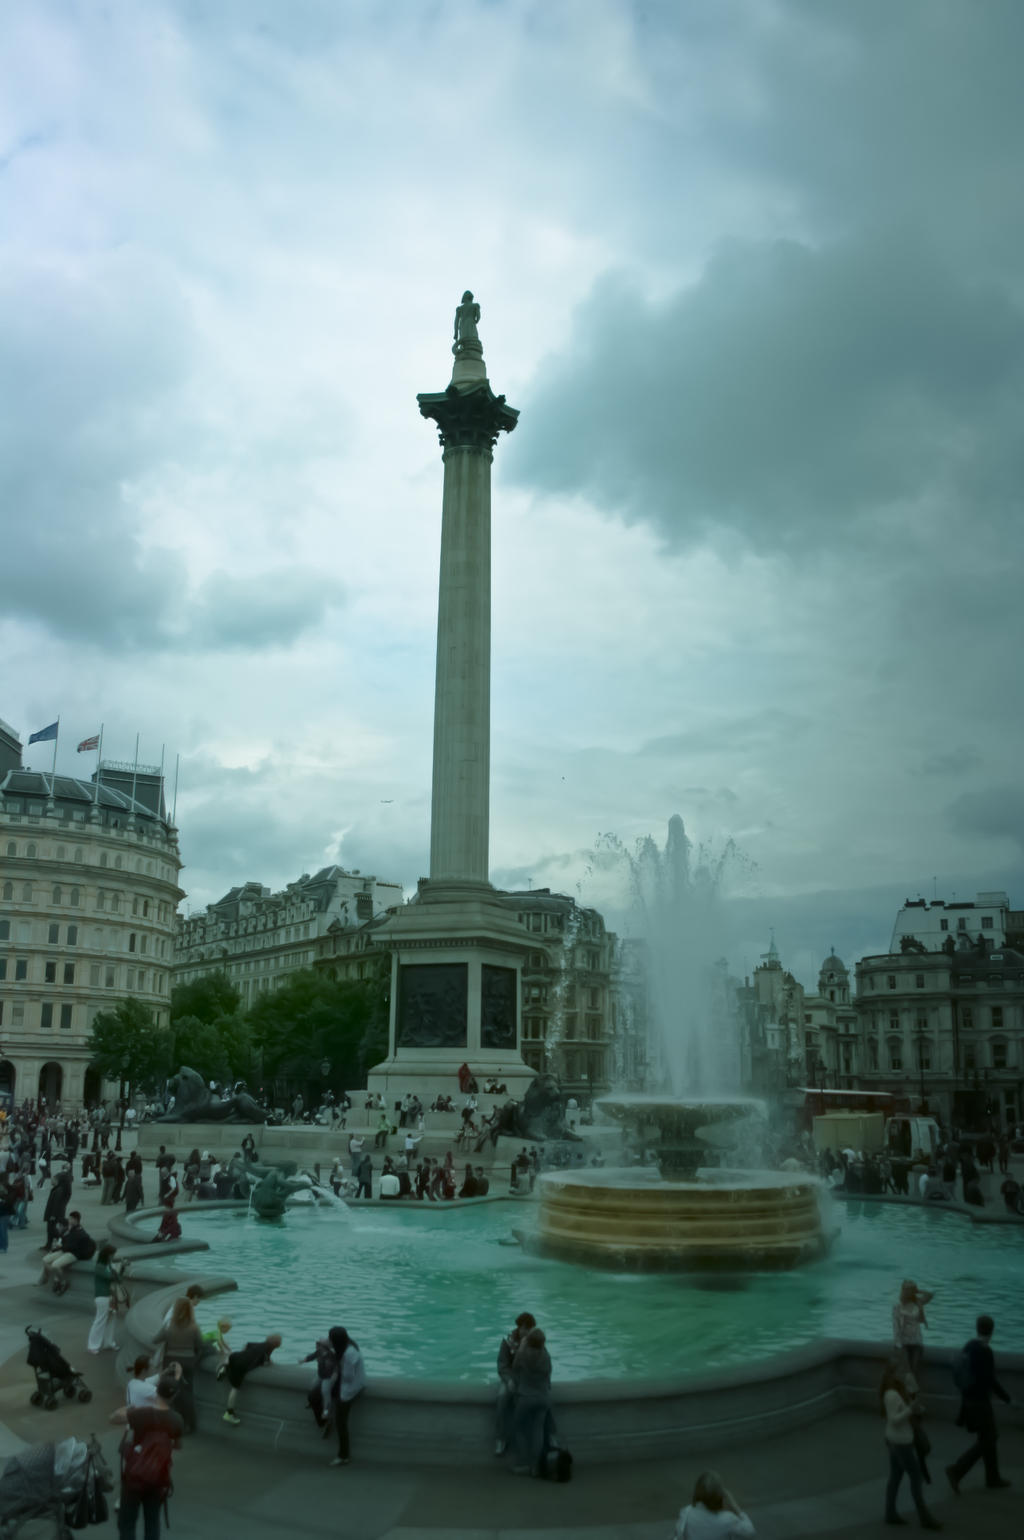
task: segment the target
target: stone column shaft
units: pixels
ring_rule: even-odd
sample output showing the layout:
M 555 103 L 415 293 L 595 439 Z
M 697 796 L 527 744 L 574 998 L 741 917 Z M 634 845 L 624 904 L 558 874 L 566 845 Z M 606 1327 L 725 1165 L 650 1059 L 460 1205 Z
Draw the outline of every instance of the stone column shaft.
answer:
M 430 878 L 487 882 L 489 862 L 490 627 L 491 591 L 490 550 L 490 483 L 492 454 L 485 448 L 454 446 L 445 449 L 437 639 L 431 823 Z

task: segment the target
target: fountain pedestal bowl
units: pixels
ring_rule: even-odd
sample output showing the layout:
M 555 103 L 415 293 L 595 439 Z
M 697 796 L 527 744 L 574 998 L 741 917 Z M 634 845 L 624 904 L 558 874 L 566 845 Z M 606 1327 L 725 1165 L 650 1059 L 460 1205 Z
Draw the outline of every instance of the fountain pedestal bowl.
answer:
M 710 1102 L 634 1096 L 603 1099 L 597 1105 L 628 1125 L 644 1144 L 655 1147 L 659 1171 L 645 1166 L 549 1173 L 541 1177 L 537 1250 L 564 1260 L 622 1271 L 757 1270 L 790 1268 L 819 1258 L 826 1250 L 817 1179 L 801 1174 L 701 1166 L 709 1145 L 721 1142 L 710 1134 L 714 1125 L 747 1118 L 758 1105 L 738 1099 Z

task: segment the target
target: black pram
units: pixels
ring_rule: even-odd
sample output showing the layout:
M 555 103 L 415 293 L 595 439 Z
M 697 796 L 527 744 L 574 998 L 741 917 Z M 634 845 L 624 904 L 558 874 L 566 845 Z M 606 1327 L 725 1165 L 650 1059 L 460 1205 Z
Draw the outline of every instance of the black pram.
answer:
M 54 1523 L 54 1534 L 61 1540 L 71 1540 L 73 1529 L 85 1524 L 106 1522 L 108 1507 L 104 1496 L 113 1486 L 112 1475 L 94 1436 L 87 1442 L 71 1437 L 59 1442 L 32 1446 L 9 1458 L 0 1475 L 0 1540 L 13 1540 L 23 1524 L 35 1519 L 51 1517 Z
M 25 1328 L 28 1341 L 27 1363 L 35 1371 L 36 1389 L 30 1399 L 34 1406 L 44 1406 L 49 1410 L 56 1409 L 61 1391 L 68 1400 L 76 1396 L 83 1404 L 92 1400 L 92 1393 L 79 1372 L 71 1367 L 56 1344 L 46 1337 L 41 1329 L 29 1326 Z

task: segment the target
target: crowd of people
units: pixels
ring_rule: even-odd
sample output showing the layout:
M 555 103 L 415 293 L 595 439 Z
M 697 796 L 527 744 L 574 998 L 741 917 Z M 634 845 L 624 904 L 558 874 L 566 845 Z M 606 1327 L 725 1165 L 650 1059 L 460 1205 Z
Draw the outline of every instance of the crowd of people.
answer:
M 938 1146 L 934 1158 L 926 1163 L 896 1156 L 884 1151 L 867 1153 L 851 1149 L 823 1150 L 817 1160 L 819 1173 L 829 1184 L 846 1192 L 877 1196 L 889 1194 L 935 1202 L 959 1201 L 975 1207 L 986 1207 L 986 1199 L 981 1180 L 981 1168 L 993 1175 L 997 1159 L 1002 1180 L 999 1190 L 1007 1211 L 1024 1214 L 1021 1186 L 1009 1172 L 1011 1145 L 1009 1133 L 969 1141 L 950 1136 Z

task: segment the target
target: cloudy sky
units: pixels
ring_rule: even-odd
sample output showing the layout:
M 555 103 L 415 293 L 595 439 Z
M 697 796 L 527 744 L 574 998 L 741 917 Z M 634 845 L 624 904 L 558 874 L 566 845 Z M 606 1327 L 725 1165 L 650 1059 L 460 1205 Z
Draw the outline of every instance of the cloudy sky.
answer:
M 852 958 L 885 945 L 901 898 L 1005 887 L 1024 905 L 1020 597 L 1024 461 L 1023 7 L 1010 0 L 689 0 L 111 0 L 7 0 L 0 12 L 5 87 L 0 104 L 0 714 L 26 734 L 62 715 L 61 767 L 90 772 L 73 745 L 103 722 L 111 757 L 181 758 L 178 822 L 192 908 L 250 877 L 275 886 L 333 860 L 412 886 L 426 868 L 441 465 L 433 426 L 418 417 L 415 394 L 448 383 L 452 309 L 466 285 L 478 294 L 490 380 L 522 413 L 494 466 L 492 875 L 500 884 L 549 885 L 615 907 L 610 883 L 588 854 L 600 834 L 661 836 L 672 812 L 717 853 L 735 840 L 727 926 L 732 965 L 749 972 L 774 925 L 784 960 L 809 982 L 830 943 Z

